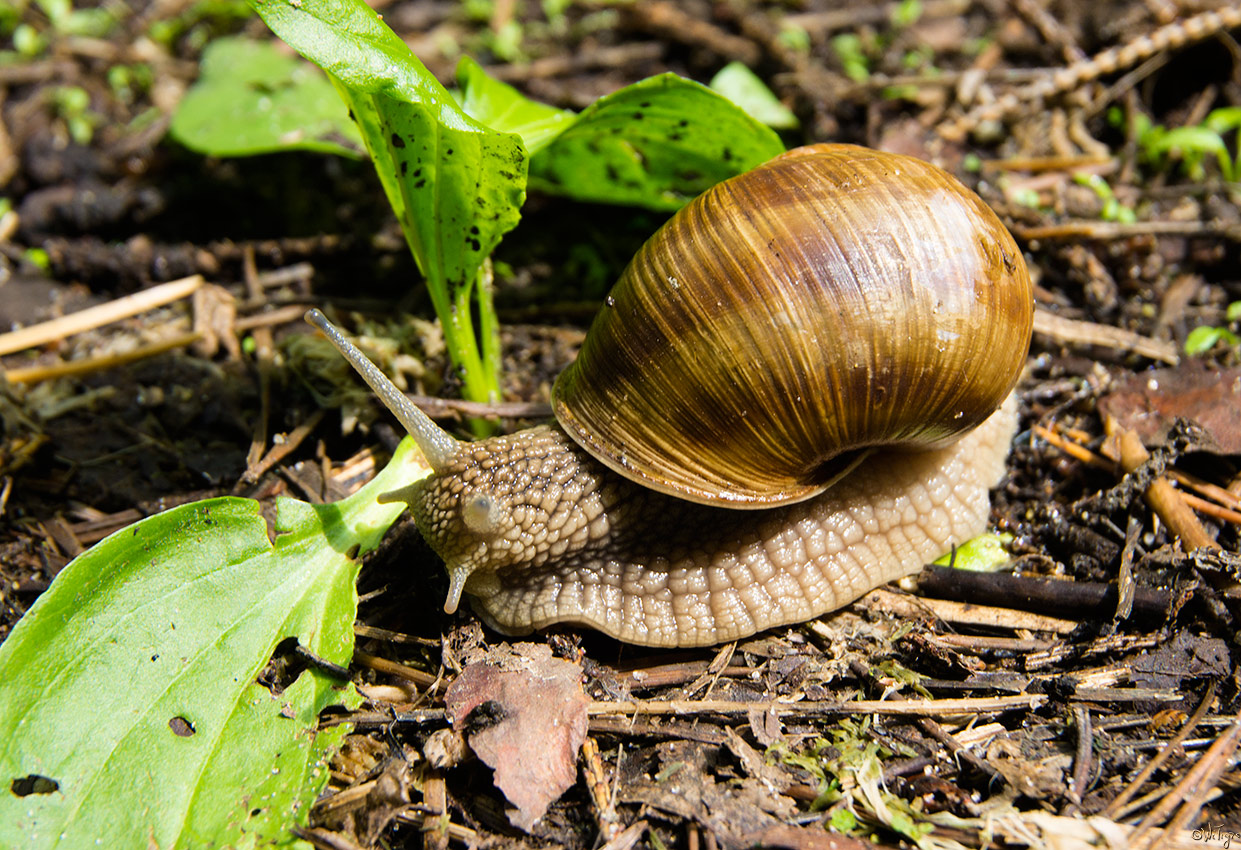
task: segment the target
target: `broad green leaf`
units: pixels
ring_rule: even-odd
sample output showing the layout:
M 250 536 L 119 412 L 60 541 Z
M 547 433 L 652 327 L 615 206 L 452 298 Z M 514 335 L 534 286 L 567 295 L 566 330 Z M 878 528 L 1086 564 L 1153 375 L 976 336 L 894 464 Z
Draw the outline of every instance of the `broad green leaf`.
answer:
M 189 89 L 173 117 L 169 131 L 183 146 L 212 156 L 243 156 L 295 149 L 301 149 L 359 157 L 363 150 L 361 137 L 329 81 L 312 65 L 279 51 L 274 44 L 237 37 L 215 39 L 204 49 L 199 80 Z
M 498 363 L 489 356 L 484 370 L 471 316 L 472 299 L 477 295 L 484 314 L 492 309 L 476 287 L 483 261 L 519 219 L 526 186 L 528 158 L 518 134 L 497 132 L 471 118 L 403 43 L 362 0 L 250 0 L 270 28 L 297 51 L 329 73 L 350 108 L 419 267 L 427 279 L 429 291 L 453 359 L 463 371 L 467 396 L 482 401 L 498 393 Z M 494 320 L 485 314 L 479 323 L 490 327 Z
M 794 113 L 779 100 L 766 84 L 743 63 L 735 60 L 724 66 L 710 81 L 709 88 L 727 98 L 756 120 L 774 129 L 796 129 L 799 123 Z
M 527 98 L 514 88 L 489 76 L 478 62 L 469 57 L 462 57 L 457 68 L 458 83 L 462 93 L 462 108 L 472 117 L 497 131 L 517 133 L 521 136 L 528 153 L 532 156 L 573 123 L 577 117 L 572 111 L 559 109 Z
M 531 159 L 531 182 L 542 190 L 583 200 L 636 205 L 671 211 L 718 182 L 759 165 L 785 150 L 777 135 L 728 100 L 699 84 L 668 73 L 633 84 L 598 100 L 579 115 L 577 121 Z
M 181 506 L 141 521 L 106 538 L 65 567 L 0 648 L 0 848 L 249 847 L 290 840 L 289 826 L 306 821 L 310 805 L 328 778 L 324 760 L 346 730 L 315 731 L 319 712 L 332 704 L 357 704 L 351 687 L 308 669 L 278 696 L 255 681 L 279 643 L 289 637 L 330 663 L 348 664 L 352 654 L 359 554 L 374 548 L 403 505 L 377 503 L 377 497 L 427 471 L 409 441 L 369 485 L 342 502 L 316 506 L 287 499 L 279 502 L 272 544 L 257 501 L 227 497 Z

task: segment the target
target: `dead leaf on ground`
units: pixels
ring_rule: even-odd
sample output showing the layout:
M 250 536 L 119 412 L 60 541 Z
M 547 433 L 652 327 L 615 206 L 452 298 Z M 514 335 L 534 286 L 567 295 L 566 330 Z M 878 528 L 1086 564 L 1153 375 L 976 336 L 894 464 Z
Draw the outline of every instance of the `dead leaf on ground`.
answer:
M 1178 688 L 1184 678 L 1226 677 L 1231 669 L 1231 660 L 1227 644 L 1221 639 L 1201 636 L 1182 631 L 1170 642 L 1152 652 L 1144 653 L 1131 663 L 1134 685 L 1138 687 L 1169 688 Z
M 1035 799 L 1050 799 L 1062 796 L 1066 789 L 1066 770 L 1072 762 L 1072 756 L 1059 753 L 1053 753 L 1044 757 L 1032 757 L 1023 750 L 1022 742 L 1012 737 L 998 737 L 987 747 L 986 762 L 997 770 L 1013 788 L 1023 795 Z
M 467 666 L 445 692 L 445 706 L 454 729 L 465 734 L 474 753 L 494 771 L 494 782 L 517 809 L 508 812 L 511 823 L 528 832 L 553 802 L 575 783 L 577 755 L 587 732 L 587 698 L 581 686 L 582 671 L 578 665 L 552 657 L 550 647 L 520 643 L 512 649 L 493 652 L 484 661 Z
M 1162 445 L 1177 418 L 1189 419 L 1199 424 L 1214 442 L 1217 451 L 1224 454 L 1241 454 L 1241 421 L 1235 413 L 1241 406 L 1241 368 L 1222 370 L 1211 368 L 1200 361 L 1191 359 L 1174 368 L 1155 370 L 1132 375 L 1099 402 L 1100 413 L 1106 418 L 1111 416 L 1124 428 L 1135 431 L 1147 446 Z

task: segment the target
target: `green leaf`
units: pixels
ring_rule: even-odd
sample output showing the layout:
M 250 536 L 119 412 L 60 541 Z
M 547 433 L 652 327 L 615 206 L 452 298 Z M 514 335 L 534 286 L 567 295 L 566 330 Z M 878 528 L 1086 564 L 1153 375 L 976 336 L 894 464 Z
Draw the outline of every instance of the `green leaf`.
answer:
M 377 503 L 377 495 L 407 483 L 426 468 L 408 440 L 385 470 L 363 489 L 342 502 L 317 506 L 284 499 L 278 506 L 273 545 L 257 502 L 228 496 L 174 508 L 113 534 L 68 564 L 0 648 L 0 847 L 247 847 L 289 840 L 289 825 L 306 822 L 310 806 L 327 779 L 325 759 L 347 729 L 316 730 L 319 713 L 330 704 L 356 705 L 357 694 L 316 670 L 306 670 L 278 696 L 255 681 L 279 642 L 291 637 L 326 661 L 347 665 L 352 655 L 358 555 L 373 548 L 404 506 Z
M 527 98 L 511 86 L 493 78 L 471 57 L 462 57 L 457 68 L 458 83 L 462 92 L 462 108 L 473 118 L 497 131 L 520 134 L 528 153 L 532 156 L 544 147 L 554 138 L 575 122 L 577 116 L 572 111 L 559 109 Z
M 785 150 L 777 135 L 727 99 L 697 83 L 665 73 L 631 85 L 602 98 L 583 111 L 575 122 L 535 156 L 531 163 L 531 182 L 542 190 L 588 201 L 637 205 L 660 210 L 674 210 L 715 183 L 755 167 Z
M 1230 346 L 1236 346 L 1241 345 L 1241 339 L 1226 328 L 1210 326 L 1199 326 L 1190 331 L 1185 340 L 1184 349 L 1187 354 L 1192 356 L 1206 354 L 1219 342 L 1223 341 Z
M 986 533 L 967 541 L 952 552 L 946 554 L 937 559 L 933 563 L 940 566 L 951 566 L 957 569 L 980 572 L 995 572 L 1013 559 L 1004 547 L 1014 539 L 1011 534 L 998 534 Z
M 1221 134 L 1234 129 L 1241 129 L 1241 107 L 1222 107 L 1212 111 L 1203 122 L 1204 126 L 1213 131 Z
M 831 831 L 844 834 L 852 834 L 858 827 L 858 823 L 856 817 L 852 811 L 844 806 L 833 810 L 829 822 L 829 826 Z
M 1241 321 L 1241 301 L 1234 301 L 1229 304 L 1226 309 L 1226 321 L 1233 322 Z
M 775 95 L 765 83 L 744 64 L 738 61 L 733 61 L 724 66 L 710 81 L 709 87 L 741 108 L 754 119 L 774 129 L 796 129 L 799 125 L 796 116 Z
M 359 157 L 363 149 L 361 137 L 329 81 L 312 65 L 281 52 L 271 43 L 236 37 L 215 39 L 204 50 L 199 81 L 187 92 L 173 117 L 169 132 L 183 145 L 198 152 L 215 156 L 242 156 L 300 149 Z
M 474 336 L 473 299 L 478 296 L 481 326 L 494 327 L 490 297 L 476 286 L 483 261 L 518 220 L 525 195 L 528 158 L 519 135 L 497 132 L 471 118 L 404 44 L 362 0 L 250 0 L 272 31 L 327 72 L 350 108 L 420 270 L 427 278 L 428 289 L 455 364 L 462 370 L 468 398 L 487 401 L 498 394 L 498 358 L 483 356 Z M 483 350 L 495 350 L 484 341 Z

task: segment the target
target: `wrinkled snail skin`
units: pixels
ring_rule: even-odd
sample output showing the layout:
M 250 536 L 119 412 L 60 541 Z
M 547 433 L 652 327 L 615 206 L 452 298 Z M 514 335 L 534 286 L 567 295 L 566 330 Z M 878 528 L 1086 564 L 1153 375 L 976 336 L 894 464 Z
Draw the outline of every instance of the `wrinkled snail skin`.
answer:
M 481 618 L 501 633 L 519 634 L 558 623 L 584 624 L 628 643 L 666 647 L 706 645 L 742 638 L 768 628 L 803 621 L 845 605 L 874 588 L 919 570 L 924 564 L 985 530 L 990 510 L 988 491 L 1000 481 L 1016 423 L 1016 399 L 1011 398 L 982 425 L 948 448 L 928 451 L 876 453 L 825 493 L 810 500 L 763 511 L 741 511 L 698 504 L 654 492 L 614 474 L 579 450 L 557 427 L 540 427 L 476 444 L 477 466 L 460 457 L 461 472 L 435 477 L 415 488 L 411 505 L 415 521 L 429 539 L 440 540 L 446 563 L 468 564 L 465 588 Z M 453 506 L 481 491 L 506 502 L 512 525 L 483 547 L 454 519 Z
M 484 621 L 514 635 L 562 622 L 586 625 L 630 643 L 658 646 L 706 645 L 813 618 L 909 572 L 986 529 L 989 489 L 999 482 L 1017 418 L 1011 393 L 1028 350 L 1033 312 L 1032 286 L 1016 243 L 984 203 L 947 174 L 919 160 L 837 144 L 798 149 L 709 190 L 672 218 L 634 257 L 590 330 L 577 361 L 558 378 L 553 397 L 558 423 L 472 443 L 459 443 L 433 424 L 315 310 L 308 315 L 352 363 L 423 448 L 435 473 L 384 498 L 405 501 L 425 538 L 444 561 L 451 581 L 445 611 L 455 610 L 464 592 Z

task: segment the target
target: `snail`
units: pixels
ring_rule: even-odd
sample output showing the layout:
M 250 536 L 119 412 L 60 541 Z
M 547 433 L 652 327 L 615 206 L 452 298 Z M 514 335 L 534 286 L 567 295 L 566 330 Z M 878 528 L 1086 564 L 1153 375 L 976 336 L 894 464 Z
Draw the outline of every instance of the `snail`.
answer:
M 519 634 L 560 622 L 588 625 L 628 643 L 658 646 L 708 645 L 813 618 L 911 571 L 984 530 L 1017 420 L 1012 393 L 1030 343 L 1033 301 L 1028 270 L 1013 238 L 983 201 L 944 171 L 915 158 L 826 143 L 793 150 L 706 191 L 671 218 L 634 256 L 593 323 L 576 360 L 558 378 L 552 391 L 556 423 L 475 442 L 459 442 L 428 419 L 316 309 L 306 314 L 355 367 L 417 441 L 434 473 L 385 497 L 404 502 L 449 573 L 448 613 L 468 594 L 482 618 L 502 633 Z

